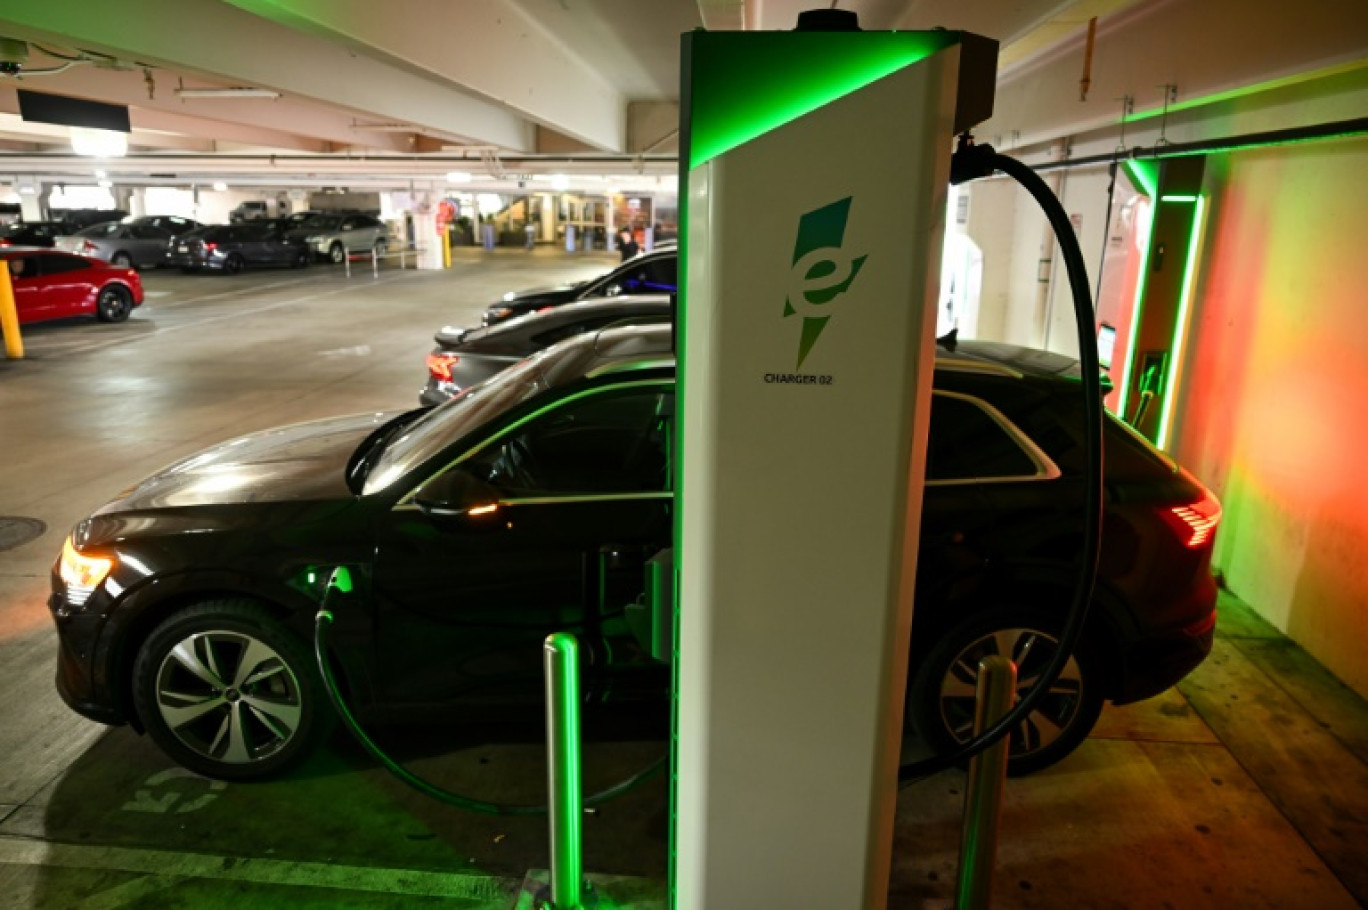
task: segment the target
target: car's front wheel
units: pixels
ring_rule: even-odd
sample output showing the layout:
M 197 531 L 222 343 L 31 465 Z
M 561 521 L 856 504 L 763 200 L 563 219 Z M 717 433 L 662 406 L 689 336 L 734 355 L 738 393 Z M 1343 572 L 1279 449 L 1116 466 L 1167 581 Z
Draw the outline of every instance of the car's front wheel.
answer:
M 133 303 L 131 293 L 121 285 L 111 284 L 101 289 L 96 302 L 96 313 L 97 319 L 103 322 L 120 322 L 126 320 L 131 312 Z
M 329 258 L 332 263 L 336 264 L 340 264 L 346 259 L 346 251 L 343 245 L 339 242 L 334 242 L 329 249 Z
M 1017 665 L 1017 700 L 1032 690 L 1059 647 L 1057 624 L 1038 611 L 1025 608 L 1001 608 L 966 620 L 943 637 L 912 672 L 907 712 L 924 739 L 939 752 L 949 751 L 972 739 L 979 660 L 992 654 L 1007 657 Z M 1084 642 L 1069 659 L 1062 673 L 1030 714 L 1010 734 L 1009 773 L 1018 777 L 1059 762 L 1084 741 L 1099 717 L 1104 699 L 1099 664 Z
M 134 665 L 133 689 L 137 711 L 148 732 L 164 752 L 186 768 L 216 779 L 251 780 L 275 775 L 303 759 L 314 748 L 329 720 L 319 678 L 305 644 L 260 605 L 247 600 L 223 600 L 203 603 L 175 613 L 156 628 L 141 647 Z
M 234 253 L 228 256 L 224 262 L 223 269 L 226 274 L 237 274 L 243 271 L 245 267 L 245 261 L 241 255 Z

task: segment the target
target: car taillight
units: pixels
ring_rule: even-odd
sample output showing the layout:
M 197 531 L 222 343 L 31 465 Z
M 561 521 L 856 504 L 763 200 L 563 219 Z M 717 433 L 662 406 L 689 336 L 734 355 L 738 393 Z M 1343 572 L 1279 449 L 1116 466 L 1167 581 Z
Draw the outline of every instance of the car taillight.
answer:
M 1222 510 L 1218 500 L 1209 492 L 1205 492 L 1202 498 L 1192 503 L 1170 507 L 1163 512 L 1164 516 L 1179 534 L 1182 542 L 1186 547 L 1195 549 L 1208 543 L 1213 536 L 1222 516 Z
M 217 248 L 217 244 L 213 242 L 203 242 L 202 245 L 205 252 L 214 252 Z
M 535 311 L 539 314 L 550 312 L 556 308 L 553 306 L 545 306 Z
M 7 239 L 0 238 L 0 246 L 12 246 L 11 240 Z
M 82 241 L 82 251 L 90 253 L 98 252 L 99 248 L 96 244 L 89 240 Z
M 452 382 L 451 367 L 459 361 L 459 355 L 448 353 L 434 352 L 427 355 L 426 362 L 427 368 L 432 376 L 442 382 Z

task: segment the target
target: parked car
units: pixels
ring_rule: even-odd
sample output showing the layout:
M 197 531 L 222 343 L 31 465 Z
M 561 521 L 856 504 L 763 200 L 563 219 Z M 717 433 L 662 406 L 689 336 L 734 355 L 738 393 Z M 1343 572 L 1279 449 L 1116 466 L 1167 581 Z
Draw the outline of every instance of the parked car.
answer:
M 348 253 L 369 253 L 373 250 L 382 255 L 388 248 L 388 238 L 385 225 L 377 218 L 367 214 L 356 213 L 352 214 L 322 214 L 309 219 L 293 231 L 293 235 L 301 236 L 315 254 L 334 263 L 341 263 Z
M 487 326 L 540 309 L 588 299 L 628 294 L 672 293 L 677 290 L 677 247 L 672 243 L 636 256 L 597 278 L 572 284 L 534 288 L 523 291 L 506 293 L 501 300 L 486 309 L 482 321 Z
M 64 223 L 55 221 L 27 222 L 20 221 L 0 227 L 0 247 L 15 246 L 50 248 L 54 246 L 57 237 L 67 232 Z
M 327 711 L 308 642 L 331 567 L 349 565 L 365 597 L 336 606 L 332 653 L 348 699 L 362 720 L 431 718 L 443 710 L 536 718 L 542 710 L 541 641 L 553 630 L 580 636 L 588 704 L 663 717 L 670 677 L 631 636 L 623 611 L 642 591 L 644 560 L 671 542 L 673 505 L 667 450 L 676 384 L 669 326 L 631 326 L 580 334 L 538 353 L 437 408 L 317 420 L 233 439 L 160 470 L 76 524 L 54 568 L 50 608 L 60 635 L 58 687 L 67 704 L 90 719 L 144 729 L 178 763 L 209 776 L 246 780 L 271 774 L 304 756 L 321 733 Z M 1008 650 L 1020 665 L 1020 689 L 1028 689 L 1056 646 L 1082 531 L 1078 365 L 1057 355 L 1004 346 L 967 344 L 937 357 L 917 579 L 908 717 L 940 747 L 967 736 L 973 689 L 961 677 L 984 654 Z M 1106 530 L 1093 612 L 1062 680 L 1012 738 L 1014 770 L 1021 772 L 1059 761 L 1088 734 L 1105 699 L 1123 703 L 1155 695 L 1196 667 L 1212 646 L 1215 592 L 1209 566 L 1219 506 L 1201 484 L 1125 426 L 1111 419 L 1106 428 Z M 611 544 L 614 556 L 597 579 L 598 561 L 583 558 Z
M 43 248 L 0 247 L 0 257 L 9 269 L 20 324 L 75 316 L 92 315 L 103 322 L 119 322 L 127 319 L 133 309 L 143 303 L 144 291 L 137 273 L 132 268 L 118 267 L 86 257 Z
M 232 225 L 248 221 L 270 218 L 270 207 L 266 201 L 245 201 L 229 212 L 229 220 Z
M 428 381 L 420 396 L 422 404 L 440 404 L 533 353 L 574 335 L 601 329 L 613 323 L 668 319 L 672 310 L 669 296 L 623 296 L 607 299 L 598 299 L 552 308 L 505 321 L 491 327 L 471 328 L 445 327 L 434 336 L 437 346 L 427 355 Z
M 154 216 L 94 225 L 71 234 L 57 237 L 57 248 L 108 261 L 113 264 L 126 267 L 160 266 L 165 262 L 168 244 L 177 236 L 203 227 L 198 222 L 173 216 Z
M 285 266 L 300 268 L 308 266 L 313 258 L 308 249 L 301 241 L 290 238 L 270 222 L 256 221 L 239 224 L 210 226 L 181 236 L 166 249 L 166 264 L 190 272 L 206 269 L 220 270 L 229 274 L 235 274 L 250 266 Z
M 72 234 L 86 227 L 96 224 L 125 219 L 130 215 L 127 211 L 120 209 L 101 209 L 85 208 L 83 209 L 50 209 L 50 217 L 63 225 L 62 234 Z

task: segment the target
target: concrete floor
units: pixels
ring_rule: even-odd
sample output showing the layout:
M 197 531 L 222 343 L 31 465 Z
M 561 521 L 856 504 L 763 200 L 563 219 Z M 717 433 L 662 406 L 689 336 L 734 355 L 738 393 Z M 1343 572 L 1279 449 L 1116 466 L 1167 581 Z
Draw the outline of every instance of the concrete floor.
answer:
M 224 785 L 179 772 L 144 737 L 84 721 L 63 707 L 52 687 L 55 639 L 44 604 L 48 571 L 68 527 L 105 499 L 165 463 L 230 436 L 278 424 L 347 412 L 406 408 L 415 404 L 431 335 L 442 323 L 468 324 L 503 290 L 594 274 L 613 261 L 601 256 L 462 251 L 450 273 L 385 272 L 348 278 L 330 268 L 224 277 L 145 273 L 149 302 L 123 326 L 74 321 L 26 328 L 27 360 L 0 363 L 0 429 L 7 469 L 0 476 L 0 515 L 40 519 L 48 532 L 0 557 L 0 908 L 438 907 L 527 908 L 547 860 L 543 821 L 468 815 L 427 801 L 395 781 L 341 735 L 287 779 L 259 785 Z M 1106 711 L 1095 736 L 1062 765 L 1007 786 L 993 906 L 1004 908 L 1352 908 L 1368 903 L 1368 706 L 1238 602 L 1226 599 L 1214 656 L 1175 691 L 1141 705 Z M 545 784 L 539 730 L 390 731 L 387 742 L 410 765 L 439 782 L 495 800 L 537 801 Z M 657 779 L 585 819 L 586 867 L 611 906 L 663 907 L 669 793 Z M 953 891 L 964 774 L 953 770 L 918 783 L 901 793 L 890 908 L 948 908 Z M 660 755 L 664 745 L 652 737 L 619 732 L 585 744 L 586 791 L 615 780 Z

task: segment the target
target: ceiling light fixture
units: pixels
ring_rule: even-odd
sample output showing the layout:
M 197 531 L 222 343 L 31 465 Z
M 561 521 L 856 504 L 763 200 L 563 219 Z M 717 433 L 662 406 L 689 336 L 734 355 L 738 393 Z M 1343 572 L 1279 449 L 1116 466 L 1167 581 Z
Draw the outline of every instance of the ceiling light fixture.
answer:
M 562 174 L 551 175 L 550 181 L 552 188 L 559 191 L 563 191 L 568 189 L 570 185 L 570 180 L 569 176 Z
M 213 190 L 218 192 L 222 192 L 227 191 L 228 187 L 226 183 L 220 181 L 218 182 L 214 182 L 212 185 Z
M 445 174 L 448 183 L 458 184 L 471 183 L 474 175 L 468 172 L 452 171 Z
M 230 87 L 226 88 L 179 88 L 174 91 L 180 98 L 201 99 L 243 98 L 251 97 L 256 98 L 280 98 L 280 93 L 273 90 L 248 87 Z
M 95 157 L 121 157 L 127 154 L 128 144 L 127 134 L 114 131 L 73 126 L 70 129 L 71 145 L 74 152 L 79 155 Z

